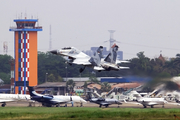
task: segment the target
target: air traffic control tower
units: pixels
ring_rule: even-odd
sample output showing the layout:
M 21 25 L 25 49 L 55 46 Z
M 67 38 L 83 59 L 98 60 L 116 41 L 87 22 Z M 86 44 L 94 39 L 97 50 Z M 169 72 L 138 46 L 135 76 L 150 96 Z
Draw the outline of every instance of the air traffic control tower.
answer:
M 16 27 L 10 27 L 9 31 L 14 31 L 14 56 L 15 60 L 14 75 L 14 92 L 15 94 L 19 93 L 20 94 L 26 94 L 28 84 L 30 86 L 36 86 L 38 82 L 37 79 L 38 79 L 37 72 L 37 53 L 38 55 L 37 48 L 37 31 L 42 31 L 42 27 L 36 26 L 36 22 L 38 22 L 38 19 L 28 19 L 24 18 L 26 19 L 15 19 L 14 22 L 16 22 Z

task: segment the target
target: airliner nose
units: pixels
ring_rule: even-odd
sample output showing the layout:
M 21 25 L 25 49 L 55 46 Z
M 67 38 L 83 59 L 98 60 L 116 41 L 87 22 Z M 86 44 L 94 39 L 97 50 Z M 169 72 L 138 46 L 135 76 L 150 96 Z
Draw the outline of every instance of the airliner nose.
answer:
M 87 103 L 87 101 L 83 99 L 83 103 Z
M 80 101 L 83 103 L 87 103 L 87 101 L 82 98 L 80 98 Z
M 58 53 L 57 50 L 56 50 L 49 51 L 53 54 L 57 54 Z

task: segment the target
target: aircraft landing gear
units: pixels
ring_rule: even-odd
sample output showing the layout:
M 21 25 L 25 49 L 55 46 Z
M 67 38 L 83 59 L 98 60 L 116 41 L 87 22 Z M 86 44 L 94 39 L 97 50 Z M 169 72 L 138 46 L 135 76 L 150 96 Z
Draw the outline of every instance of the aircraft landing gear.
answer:
M 102 105 L 100 103 L 99 107 L 101 108 Z
M 4 103 L 0 106 L 5 107 L 6 103 Z
M 56 107 L 60 107 L 60 104 L 57 104 Z
M 64 107 L 67 107 L 67 105 L 66 103 Z
M 108 106 L 109 105 L 105 105 L 106 109 Z
M 79 71 L 81 74 L 84 70 L 86 66 L 84 66 L 84 67 L 79 69 Z
M 80 107 L 83 107 L 83 103 L 80 103 Z
M 151 109 L 152 108 L 155 106 L 151 105 Z
M 146 108 L 145 104 L 144 106 L 143 104 L 144 108 Z
M 72 66 L 72 63 L 69 63 L 70 66 Z

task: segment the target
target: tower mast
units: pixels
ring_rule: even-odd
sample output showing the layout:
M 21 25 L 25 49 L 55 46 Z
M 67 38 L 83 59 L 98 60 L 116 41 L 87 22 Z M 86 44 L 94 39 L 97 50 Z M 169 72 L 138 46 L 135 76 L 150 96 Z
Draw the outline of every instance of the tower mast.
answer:
M 116 31 L 114 30 L 108 30 L 110 33 L 110 41 L 109 39 L 110 43 L 110 50 L 116 40 L 113 38 L 113 33 Z

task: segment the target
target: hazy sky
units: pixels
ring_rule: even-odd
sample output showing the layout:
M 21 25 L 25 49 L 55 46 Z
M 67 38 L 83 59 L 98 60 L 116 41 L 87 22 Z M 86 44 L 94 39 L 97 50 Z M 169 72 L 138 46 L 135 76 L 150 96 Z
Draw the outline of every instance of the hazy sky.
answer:
M 124 55 L 124 59 L 130 59 L 136 56 L 137 52 L 144 51 L 145 55 L 150 58 L 158 57 L 161 50 L 163 55 L 167 57 L 175 57 L 177 53 L 180 53 L 180 0 L 1 0 L 0 5 L 0 13 L 1 17 L 0 22 L 0 54 L 3 54 L 3 42 L 6 41 L 8 42 L 8 54 L 14 56 L 14 33 L 9 31 L 10 26 L 15 26 L 14 19 L 23 18 L 26 16 L 31 20 L 32 16 L 39 19 L 39 26 L 43 26 L 43 31 L 38 32 L 38 50 L 44 52 L 49 50 L 50 28 L 50 24 L 52 35 L 51 34 L 52 42 L 52 49 L 58 49 L 64 47 L 72 46 L 76 47 L 80 50 L 87 50 L 91 47 L 98 47 L 101 45 L 109 49 L 109 42 L 103 42 L 110 39 L 110 35 L 108 30 L 117 30 L 114 34 L 114 39 L 118 41 L 119 50 L 123 51 Z

